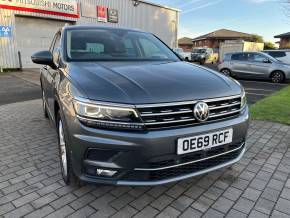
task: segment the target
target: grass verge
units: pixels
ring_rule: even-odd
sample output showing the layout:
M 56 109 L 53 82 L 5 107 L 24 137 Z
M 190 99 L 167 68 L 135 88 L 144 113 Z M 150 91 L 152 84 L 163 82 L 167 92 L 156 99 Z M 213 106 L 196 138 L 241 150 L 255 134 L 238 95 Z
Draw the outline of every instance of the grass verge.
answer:
M 253 105 L 250 108 L 251 114 L 253 119 L 270 121 L 277 122 L 290 125 L 290 86 L 287 86 L 276 93 L 270 96 L 269 96 Z

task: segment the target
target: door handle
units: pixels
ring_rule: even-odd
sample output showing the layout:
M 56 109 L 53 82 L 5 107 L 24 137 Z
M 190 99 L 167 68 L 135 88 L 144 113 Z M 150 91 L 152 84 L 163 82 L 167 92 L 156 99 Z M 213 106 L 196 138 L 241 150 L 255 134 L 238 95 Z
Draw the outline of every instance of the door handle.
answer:
M 43 69 L 47 70 L 48 69 L 47 66 L 43 66 Z

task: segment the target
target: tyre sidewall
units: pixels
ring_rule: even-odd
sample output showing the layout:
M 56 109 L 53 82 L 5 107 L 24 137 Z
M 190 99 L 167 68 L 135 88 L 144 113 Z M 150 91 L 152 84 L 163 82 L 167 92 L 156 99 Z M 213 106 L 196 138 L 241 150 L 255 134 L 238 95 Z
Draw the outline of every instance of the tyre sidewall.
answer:
M 67 132 L 67 126 L 63 115 L 61 111 L 62 110 L 59 110 L 56 117 L 56 124 L 58 143 L 58 148 L 59 158 L 61 169 L 61 173 L 64 181 L 67 185 L 72 184 L 76 184 L 77 182 L 77 178 L 74 173 L 73 170 L 71 160 L 71 151 L 67 137 L 66 130 Z M 59 130 L 59 122 L 61 119 L 63 127 L 63 132 L 65 144 L 66 151 L 67 165 L 67 175 L 65 175 L 62 162 L 61 155 L 60 141 Z

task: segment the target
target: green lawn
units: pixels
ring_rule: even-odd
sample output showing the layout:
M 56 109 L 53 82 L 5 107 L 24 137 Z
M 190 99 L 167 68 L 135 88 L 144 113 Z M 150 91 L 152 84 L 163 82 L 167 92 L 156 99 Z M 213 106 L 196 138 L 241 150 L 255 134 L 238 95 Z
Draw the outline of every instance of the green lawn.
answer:
M 290 125 L 290 86 L 286 86 L 288 87 L 284 88 L 276 93 L 262 100 L 251 106 L 250 110 L 253 119 L 262 120 L 272 121 Z

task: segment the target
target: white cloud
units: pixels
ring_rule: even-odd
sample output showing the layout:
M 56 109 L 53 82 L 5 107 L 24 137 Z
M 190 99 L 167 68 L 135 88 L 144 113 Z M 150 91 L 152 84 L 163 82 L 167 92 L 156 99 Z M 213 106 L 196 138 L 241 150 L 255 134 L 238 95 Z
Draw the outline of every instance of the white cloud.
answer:
M 224 0 L 217 0 L 215 1 L 207 2 L 198 6 L 192 8 L 184 11 L 182 12 L 181 13 L 181 14 L 185 14 L 190 13 L 197 10 L 212 6 L 217 4 L 223 1 Z

